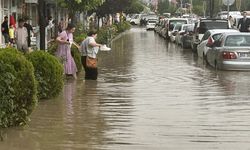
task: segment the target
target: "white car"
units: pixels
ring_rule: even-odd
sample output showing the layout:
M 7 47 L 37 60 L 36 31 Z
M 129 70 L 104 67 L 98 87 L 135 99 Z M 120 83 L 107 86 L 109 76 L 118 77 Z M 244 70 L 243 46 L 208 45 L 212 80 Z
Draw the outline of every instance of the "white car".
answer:
M 155 28 L 156 24 L 158 21 L 159 20 L 153 19 L 149 19 L 147 22 L 146 26 L 146 30 L 151 30 L 152 29 L 153 30 Z
M 182 24 L 175 24 L 174 28 L 173 29 L 170 34 L 170 40 L 171 42 L 175 42 L 175 39 L 178 32 L 181 31 Z
M 206 32 L 205 33 L 197 47 L 197 51 L 198 57 L 203 58 L 205 57 L 206 59 L 206 54 L 209 48 L 210 48 L 209 45 L 213 44 L 213 42 L 219 38 L 222 33 L 227 33 L 227 32 L 231 33 L 235 32 L 239 32 L 238 30 L 230 29 L 211 29 L 213 30 L 209 30 Z
M 130 24 L 135 25 L 139 25 L 140 24 L 141 14 L 137 14 L 133 16 L 130 21 Z

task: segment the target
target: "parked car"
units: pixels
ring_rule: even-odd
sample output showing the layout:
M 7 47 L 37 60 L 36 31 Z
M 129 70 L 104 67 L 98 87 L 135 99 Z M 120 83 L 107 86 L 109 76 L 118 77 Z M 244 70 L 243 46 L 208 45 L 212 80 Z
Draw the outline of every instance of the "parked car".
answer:
M 207 51 L 207 62 L 213 67 L 217 69 L 230 70 L 250 70 L 250 33 L 245 33 L 236 32 L 232 33 L 224 33 L 220 35 L 219 39 L 215 41 L 212 45 L 209 46 L 212 48 Z
M 188 19 L 186 18 L 171 18 L 169 19 L 168 19 L 166 27 L 166 35 L 167 33 L 166 38 L 169 39 L 170 39 L 171 32 L 173 31 L 175 25 L 178 24 L 188 24 Z
M 195 24 L 193 38 L 191 47 L 192 47 L 193 52 L 197 53 L 197 46 L 201 40 L 205 32 L 212 29 L 227 29 L 231 28 L 229 21 L 224 19 L 201 19 Z
M 146 26 L 146 30 L 153 30 L 155 27 L 158 20 L 156 19 L 148 19 Z
M 165 19 L 160 19 L 158 23 L 156 24 L 155 31 L 156 33 L 160 34 L 161 29 L 163 28 L 165 23 Z
M 175 41 L 177 45 L 181 45 L 183 48 L 187 48 L 190 47 L 190 43 L 191 43 L 192 36 L 191 36 L 193 33 L 194 24 L 183 24 L 180 31 L 178 32 L 177 32 Z
M 175 24 L 174 28 L 173 29 L 170 33 L 170 40 L 171 42 L 175 42 L 175 39 L 178 32 L 181 31 L 182 24 Z
M 218 39 L 222 33 L 233 32 L 239 32 L 238 30 L 230 29 L 212 29 L 214 30 L 209 30 L 206 32 L 205 33 L 203 37 L 197 47 L 197 51 L 198 57 L 202 58 L 206 58 L 206 54 L 208 50 L 210 47 L 207 46 L 211 45 L 214 41 L 218 40 Z
M 139 25 L 140 24 L 141 14 L 135 14 L 130 20 L 130 24 L 135 25 Z
M 164 19 L 163 24 L 162 22 L 162 27 L 159 33 L 159 35 L 163 37 L 164 38 L 166 38 L 167 32 L 167 27 L 166 29 L 168 19 Z

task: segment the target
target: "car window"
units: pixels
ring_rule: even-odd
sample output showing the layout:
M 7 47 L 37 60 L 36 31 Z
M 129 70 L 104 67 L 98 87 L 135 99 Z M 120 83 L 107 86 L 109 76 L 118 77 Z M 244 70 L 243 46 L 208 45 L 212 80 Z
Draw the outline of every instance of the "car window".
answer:
M 229 28 L 228 23 L 227 21 L 220 22 L 218 21 L 213 21 L 209 22 L 200 22 L 200 26 L 199 31 L 200 34 L 204 34 L 207 30 L 214 29 L 227 29 Z
M 218 40 L 221 36 L 221 33 L 217 33 L 219 34 L 215 34 L 211 37 L 215 40 L 214 41 Z
M 169 29 L 172 30 L 173 30 L 173 29 L 176 24 L 181 24 L 179 25 L 186 24 L 187 24 L 187 20 L 170 20 L 169 23 Z
M 225 46 L 235 47 L 236 46 L 250 46 L 250 36 L 248 35 L 230 35 L 226 38 L 225 42 Z
M 156 23 L 156 20 L 148 20 L 148 23 Z
M 208 31 L 207 31 L 202 38 L 201 42 L 202 41 L 206 40 L 210 37 L 211 33 Z

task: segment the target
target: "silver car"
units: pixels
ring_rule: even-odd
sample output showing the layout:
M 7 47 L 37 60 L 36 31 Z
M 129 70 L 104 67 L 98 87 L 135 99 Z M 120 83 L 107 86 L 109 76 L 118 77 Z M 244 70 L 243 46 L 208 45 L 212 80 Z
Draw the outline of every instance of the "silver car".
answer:
M 223 33 L 214 43 L 210 45 L 210 49 L 207 52 L 207 62 L 213 67 L 217 69 L 228 70 L 250 70 L 250 33 L 240 33 L 235 32 L 237 33 Z

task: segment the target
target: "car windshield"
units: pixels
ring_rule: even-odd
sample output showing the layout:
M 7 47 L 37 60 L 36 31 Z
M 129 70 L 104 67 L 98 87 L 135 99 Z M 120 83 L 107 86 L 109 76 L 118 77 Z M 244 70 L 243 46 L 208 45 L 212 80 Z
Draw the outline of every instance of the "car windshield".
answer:
M 187 24 L 187 20 L 170 20 L 169 22 L 170 26 L 170 30 L 174 30 L 173 29 L 176 24 L 181 24 L 179 25 L 186 24 Z
M 230 35 L 226 38 L 225 42 L 225 46 L 235 47 L 242 46 L 250 46 L 250 35 Z
M 207 30 L 216 29 L 227 29 L 229 28 L 228 23 L 227 21 L 220 22 L 218 21 L 213 21 L 209 22 L 201 22 L 200 25 L 199 33 L 202 34 L 204 34 Z
M 188 31 L 193 31 L 193 26 L 191 25 L 185 25 L 183 28 L 183 30 Z
M 154 20 L 148 20 L 148 23 L 156 23 L 158 21 Z

